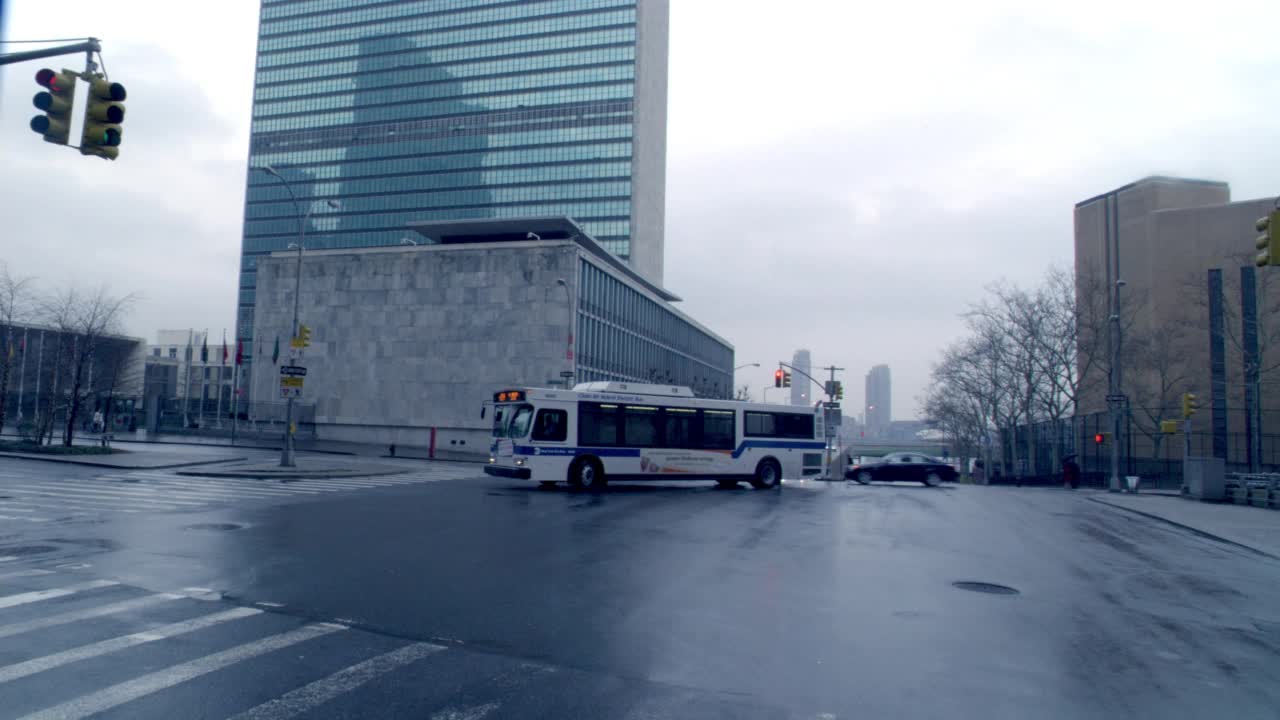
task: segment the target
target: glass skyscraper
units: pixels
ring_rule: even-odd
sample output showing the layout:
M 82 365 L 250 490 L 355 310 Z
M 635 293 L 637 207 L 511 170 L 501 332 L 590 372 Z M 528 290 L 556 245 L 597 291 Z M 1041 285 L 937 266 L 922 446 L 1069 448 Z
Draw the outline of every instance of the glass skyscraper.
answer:
M 289 185 L 266 173 L 249 171 L 237 315 L 238 337 L 252 342 L 257 258 L 296 242 L 300 219 L 290 189 L 307 217 L 305 247 L 313 249 L 398 245 L 409 223 L 438 220 L 565 215 L 655 283 L 661 283 L 665 184 L 667 0 L 263 0 L 261 8 L 249 167 L 271 166 Z

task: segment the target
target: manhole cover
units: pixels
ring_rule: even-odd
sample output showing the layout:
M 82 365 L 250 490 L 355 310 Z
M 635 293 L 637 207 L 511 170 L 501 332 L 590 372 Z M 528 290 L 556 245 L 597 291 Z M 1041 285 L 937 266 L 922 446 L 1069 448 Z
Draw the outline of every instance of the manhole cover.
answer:
M 990 583 L 974 581 L 958 581 L 951 584 L 960 589 L 991 594 L 1010 595 L 1015 595 L 1020 594 L 1019 591 L 1011 587 Z
M 54 546 L 34 545 L 32 546 L 0 547 L 0 555 L 17 557 L 31 555 L 46 553 L 56 551 L 60 549 Z
M 195 530 L 218 531 L 231 531 L 241 529 L 243 525 L 232 523 L 199 523 L 185 526 L 185 529 Z

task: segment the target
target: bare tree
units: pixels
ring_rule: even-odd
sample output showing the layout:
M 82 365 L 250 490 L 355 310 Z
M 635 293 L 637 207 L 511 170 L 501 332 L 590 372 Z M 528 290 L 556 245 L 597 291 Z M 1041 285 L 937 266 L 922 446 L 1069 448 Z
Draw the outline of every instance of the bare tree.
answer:
M 1182 346 L 1185 340 L 1185 332 L 1179 327 L 1163 327 L 1159 332 L 1141 333 L 1126 342 L 1125 364 L 1139 370 L 1132 373 L 1126 385 L 1133 409 L 1134 425 L 1152 442 L 1154 459 L 1158 459 L 1165 436 L 1161 428 L 1162 421 L 1180 416 L 1176 398 L 1186 387 L 1189 379 Z
M 752 400 L 752 396 L 749 385 L 743 384 L 737 388 L 734 397 L 735 400 L 745 401 L 749 402 Z
M 0 323 L 4 328 L 2 356 L 0 360 L 0 432 L 2 432 L 7 419 L 7 401 L 11 376 L 15 360 L 18 354 L 16 348 L 18 341 L 16 323 L 27 320 L 31 310 L 31 288 L 34 278 L 28 277 L 13 277 L 6 263 L 0 262 Z
M 122 320 L 133 300 L 133 296 L 113 297 L 104 287 L 88 293 L 72 287 L 59 292 L 47 299 L 45 306 L 46 322 L 54 328 L 59 336 L 59 354 L 63 359 L 60 370 L 66 386 L 65 411 L 65 424 L 62 440 L 64 445 L 72 445 L 78 417 L 94 388 L 95 363 L 109 336 L 121 334 Z

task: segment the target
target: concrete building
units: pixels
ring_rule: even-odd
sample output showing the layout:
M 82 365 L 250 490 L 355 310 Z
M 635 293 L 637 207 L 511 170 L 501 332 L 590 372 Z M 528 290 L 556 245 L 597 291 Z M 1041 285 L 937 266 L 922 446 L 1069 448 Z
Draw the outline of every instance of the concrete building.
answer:
M 1280 463 L 1280 408 L 1265 374 L 1276 358 L 1268 356 L 1268 345 L 1280 339 L 1280 298 L 1272 269 L 1253 267 L 1255 222 L 1275 206 L 1272 198 L 1233 202 L 1225 182 L 1151 176 L 1078 203 L 1075 208 L 1075 259 L 1078 282 L 1077 300 L 1082 308 L 1095 308 L 1097 343 L 1088 342 L 1090 329 L 1084 326 L 1080 366 L 1086 377 L 1079 408 L 1082 414 L 1103 412 L 1107 407 L 1110 329 L 1105 319 L 1116 313 L 1117 285 L 1122 325 L 1122 392 L 1130 402 L 1129 436 L 1120 439 L 1135 456 L 1145 457 L 1180 452 L 1181 438 L 1169 443 L 1159 436 L 1160 419 L 1180 419 L 1180 395 L 1195 392 L 1203 409 L 1194 417 L 1195 453 L 1225 457 L 1235 466 L 1246 466 L 1255 451 L 1246 440 L 1260 414 L 1252 411 L 1254 390 L 1261 388 L 1262 461 Z M 1247 322 L 1250 318 L 1248 294 L 1256 298 L 1257 354 L 1249 350 Z M 1220 325 L 1221 371 L 1215 381 L 1212 358 L 1212 326 Z M 1246 366 L 1257 357 L 1264 372 L 1260 383 L 1247 382 Z M 1219 278 L 1220 302 L 1208 291 L 1211 271 Z
M 887 365 L 881 364 L 871 368 L 865 379 L 865 408 L 864 413 L 866 434 L 879 438 L 887 437 L 892 420 L 891 407 L 891 383 L 890 370 Z
M 300 224 L 305 226 L 308 250 L 397 246 L 411 223 L 465 219 L 495 219 L 553 215 L 574 217 L 582 229 L 650 282 L 662 283 L 665 208 L 668 0 L 452 0 L 447 3 L 393 0 L 372 5 L 361 0 L 262 0 L 249 157 L 249 168 L 271 167 L 276 174 L 248 172 L 236 337 L 251 339 L 260 260 L 298 240 Z
M 596 243 L 584 229 L 567 218 L 526 218 L 509 220 L 436 222 L 416 225 L 414 231 L 437 242 L 413 246 L 309 251 L 302 256 L 301 321 L 313 329 L 313 343 L 298 361 L 308 369 L 302 402 L 314 407 L 315 435 L 321 438 L 487 452 L 489 426 L 480 416 L 481 405 L 501 388 L 606 380 L 667 383 L 692 387 L 700 396 L 729 398 L 732 393 L 733 346 L 672 306 L 676 298 Z M 274 369 L 268 348 L 290 336 L 297 254 L 281 251 L 259 260 L 256 314 L 258 368 Z M 277 373 L 253 372 L 253 397 L 279 397 Z
M 810 350 L 804 349 L 797 349 L 793 355 L 791 365 L 801 372 L 792 372 L 792 384 L 790 390 L 791 405 L 810 405 L 813 401 L 815 388 L 805 374 L 812 375 Z

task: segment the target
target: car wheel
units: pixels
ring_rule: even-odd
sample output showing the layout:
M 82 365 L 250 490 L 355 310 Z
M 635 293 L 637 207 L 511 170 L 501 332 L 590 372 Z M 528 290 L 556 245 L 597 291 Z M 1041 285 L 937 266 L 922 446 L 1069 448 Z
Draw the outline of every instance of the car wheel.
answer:
M 604 473 L 597 460 L 587 457 L 576 459 L 570 467 L 568 481 L 570 485 L 576 489 L 600 489 L 604 487 L 605 483 Z
M 940 474 L 934 471 L 930 471 L 926 476 L 924 480 L 924 484 L 930 487 L 939 487 L 942 483 L 942 478 Z
M 865 485 L 869 484 L 873 479 L 873 474 L 869 471 L 864 470 L 859 472 L 855 476 L 855 480 L 859 483 Z
M 777 462 L 771 458 L 767 458 L 759 463 L 756 469 L 755 475 L 751 481 L 751 485 L 757 489 L 769 489 L 779 487 L 781 480 L 781 469 Z

